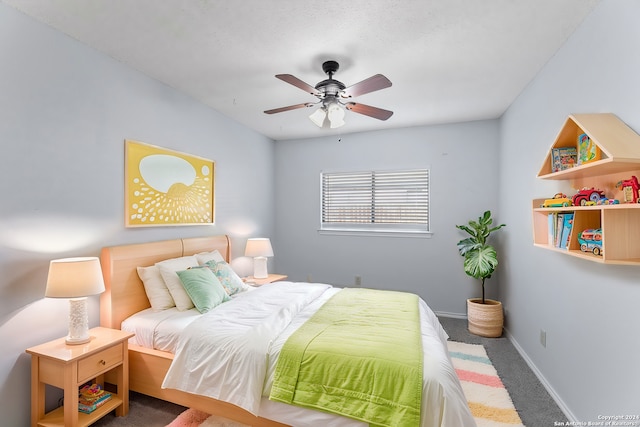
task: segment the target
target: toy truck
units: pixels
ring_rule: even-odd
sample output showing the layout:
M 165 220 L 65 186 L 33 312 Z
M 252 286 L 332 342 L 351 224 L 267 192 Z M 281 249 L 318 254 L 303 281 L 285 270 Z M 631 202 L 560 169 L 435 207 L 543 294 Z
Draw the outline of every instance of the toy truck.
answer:
M 598 189 L 593 188 L 584 188 L 578 191 L 572 198 L 572 202 L 574 206 L 584 206 L 590 204 L 597 204 L 598 201 L 605 198 L 604 192 Z M 592 202 L 594 203 L 587 203 Z
M 584 252 L 591 252 L 595 255 L 602 255 L 602 229 L 586 229 L 579 233 L 578 237 L 578 241 L 580 244 L 580 250 Z

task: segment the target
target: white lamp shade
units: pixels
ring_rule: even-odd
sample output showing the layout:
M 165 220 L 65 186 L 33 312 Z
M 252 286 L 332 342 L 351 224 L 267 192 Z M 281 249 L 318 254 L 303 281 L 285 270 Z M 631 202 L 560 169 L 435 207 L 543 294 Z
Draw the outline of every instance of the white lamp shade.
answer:
M 259 279 L 268 277 L 267 262 L 267 257 L 272 257 L 274 254 L 269 238 L 252 238 L 247 240 L 245 251 L 245 256 L 252 257 L 254 258 L 254 277 Z
M 47 283 L 45 294 L 46 297 L 57 298 L 76 298 L 99 294 L 105 291 L 105 287 L 100 262 L 97 257 L 79 257 L 54 260 L 50 261 Z
M 313 123 L 322 128 L 324 127 L 337 128 L 342 126 L 345 124 L 344 120 L 345 112 L 338 102 L 333 102 L 327 105 L 329 106 L 319 108 L 310 115 L 309 118 Z
M 247 242 L 245 250 L 245 256 L 250 257 L 270 257 L 274 256 L 273 250 L 269 238 L 249 238 Z
M 345 115 L 345 111 L 341 108 L 339 104 L 333 102 L 328 108 L 327 113 L 327 117 L 330 122 L 330 128 L 337 128 L 342 126 L 345 124 L 344 119 Z
M 326 116 L 326 110 L 323 108 L 319 108 L 309 116 L 309 118 L 313 123 L 322 128 L 324 124 Z

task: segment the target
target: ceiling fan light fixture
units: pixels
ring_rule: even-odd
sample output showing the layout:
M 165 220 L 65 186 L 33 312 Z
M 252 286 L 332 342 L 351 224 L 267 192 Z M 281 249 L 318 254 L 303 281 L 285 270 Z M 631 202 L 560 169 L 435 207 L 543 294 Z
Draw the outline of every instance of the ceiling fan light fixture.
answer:
M 340 66 L 336 61 L 325 61 L 322 66 L 324 72 L 330 77 L 313 86 L 290 74 L 277 74 L 275 77 L 300 89 L 318 98 L 318 103 L 301 103 L 264 111 L 267 115 L 308 107 L 321 103 L 322 106 L 308 117 L 320 128 L 337 128 L 344 125 L 345 108 L 351 111 L 380 120 L 387 120 L 393 115 L 392 111 L 350 101 L 344 104 L 337 98 L 347 98 L 349 99 L 393 86 L 391 81 L 382 74 L 377 74 L 348 87 L 340 81 L 334 79 L 333 76 Z
M 309 116 L 310 120 L 319 127 L 322 128 L 326 119 L 327 115 L 326 111 L 324 107 L 320 107 Z
M 337 128 L 343 126 L 345 123 L 344 119 L 345 115 L 345 111 L 338 103 L 334 102 L 334 103 L 330 104 L 327 110 L 327 117 L 330 123 L 330 128 Z

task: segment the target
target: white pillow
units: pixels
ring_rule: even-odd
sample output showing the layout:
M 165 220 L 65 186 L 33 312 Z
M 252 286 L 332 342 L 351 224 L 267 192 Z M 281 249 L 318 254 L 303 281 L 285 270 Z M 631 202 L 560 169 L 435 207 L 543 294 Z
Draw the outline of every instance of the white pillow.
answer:
M 199 265 L 205 265 L 207 262 L 212 260 L 218 262 L 225 262 L 225 260 L 223 256 L 216 250 L 215 250 L 211 252 L 205 252 L 196 254 L 195 256 L 197 260 Z
M 159 311 L 175 307 L 175 303 L 160 273 L 159 268 L 155 266 L 143 267 L 137 267 L 137 273 L 143 283 L 147 296 L 153 310 L 155 311 Z
M 198 262 L 195 256 L 184 256 L 186 257 L 177 258 L 161 261 L 155 264 L 159 269 L 162 277 L 174 301 L 176 306 L 179 311 L 185 311 L 195 307 L 191 299 L 185 290 L 183 285 L 179 277 L 176 272 L 178 271 L 187 270 L 188 268 L 198 266 Z

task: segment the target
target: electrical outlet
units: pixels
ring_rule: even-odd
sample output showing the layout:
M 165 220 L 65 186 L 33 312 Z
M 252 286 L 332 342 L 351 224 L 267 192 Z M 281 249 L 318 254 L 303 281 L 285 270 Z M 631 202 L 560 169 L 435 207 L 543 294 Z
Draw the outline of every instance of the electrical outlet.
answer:
M 545 349 L 546 347 L 546 331 L 541 329 L 540 332 L 540 343 Z
M 354 281 L 355 287 L 361 287 L 362 281 L 362 280 L 361 276 L 357 275 L 356 277 L 355 275 L 355 279 Z

